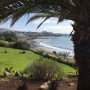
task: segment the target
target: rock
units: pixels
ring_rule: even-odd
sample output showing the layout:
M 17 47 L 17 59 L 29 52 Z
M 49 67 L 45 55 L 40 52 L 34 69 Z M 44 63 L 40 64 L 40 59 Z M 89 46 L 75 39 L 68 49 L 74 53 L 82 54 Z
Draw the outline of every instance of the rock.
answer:
M 4 71 L 4 76 L 8 77 L 12 77 L 13 76 L 12 73 L 8 72 L 9 71 Z
M 70 83 L 69 86 L 73 86 L 74 84 L 75 83 Z
M 47 82 L 46 82 L 40 86 L 40 90 L 49 90 L 49 86 L 51 82 L 49 81 Z

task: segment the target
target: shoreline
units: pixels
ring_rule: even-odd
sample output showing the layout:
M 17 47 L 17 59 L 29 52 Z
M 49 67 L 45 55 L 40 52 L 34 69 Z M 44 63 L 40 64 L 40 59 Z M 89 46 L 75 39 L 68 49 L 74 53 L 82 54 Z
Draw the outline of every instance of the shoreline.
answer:
M 52 53 L 54 51 L 58 53 L 60 52 L 64 53 L 64 52 L 66 53 L 66 52 L 69 53 L 70 56 L 74 56 L 74 51 L 72 47 L 71 42 L 69 40 L 70 38 L 69 38 L 65 36 L 65 37 L 58 37 L 57 39 L 56 37 L 42 37 L 42 38 L 40 37 L 40 38 L 34 39 L 33 41 L 34 41 L 35 48 L 40 48 L 48 52 L 50 52 Z M 56 42 L 53 44 L 54 41 Z M 69 44 L 70 46 L 68 46 Z M 67 43 L 70 43 L 70 44 Z M 61 39 L 63 39 L 61 40 Z M 62 40 L 64 40 L 62 41 Z M 55 43 L 57 43 L 55 44 Z M 59 45 L 59 44 L 61 44 Z M 62 46 L 60 47 L 60 46 Z M 43 39 L 44 38 L 44 39 Z M 57 41 L 56 40 L 57 40 Z M 51 42 L 51 43 L 50 42 Z M 64 43 L 64 44 L 63 44 Z
M 46 53 L 50 56 L 49 57 L 53 58 L 59 62 L 65 64 L 73 66 L 75 66 L 74 53 L 69 51 L 70 50 L 64 50 L 66 49 L 59 48 L 59 50 L 56 50 L 57 48 L 54 49 L 45 47 L 41 45 L 40 46 L 38 42 L 38 46 L 37 46 L 33 48 L 31 48 L 31 52 L 32 51 L 35 53 L 40 53 L 38 51 L 43 51 L 44 54 Z M 59 56 L 53 53 L 54 50 L 57 54 L 58 53 L 60 52 L 67 53 L 65 52 L 70 53 L 68 56 L 64 57 L 63 55 Z M 41 55 L 41 54 L 40 54 L 40 55 Z M 42 55 L 43 55 L 43 54 L 42 54 Z
M 33 48 L 32 46 L 31 51 L 33 51 L 33 52 L 41 55 L 46 54 L 50 57 L 53 58 L 59 62 L 73 66 L 71 65 L 75 65 L 74 53 L 73 49 L 69 50 L 71 49 L 59 48 L 61 47 L 55 47 L 52 43 L 50 46 L 49 42 L 48 44 L 46 40 L 45 42 L 45 39 L 36 39 L 32 40 L 33 44 L 32 43 Z M 63 54 L 68 54 L 68 56 L 64 57 Z M 41 51 L 44 53 L 42 54 L 38 53 Z M 59 53 L 62 54 L 58 56 Z M 52 52 L 56 52 L 56 54 L 54 53 Z M 64 47 L 64 46 L 63 45 L 63 47 Z
M 74 52 L 71 50 L 66 49 L 62 48 L 55 47 L 42 42 L 36 42 L 35 45 L 36 43 L 36 47 L 35 48 L 39 49 L 43 49 L 45 51 L 52 53 L 54 51 L 58 53 L 61 52 L 66 52 L 70 53 L 69 56 L 74 56 Z

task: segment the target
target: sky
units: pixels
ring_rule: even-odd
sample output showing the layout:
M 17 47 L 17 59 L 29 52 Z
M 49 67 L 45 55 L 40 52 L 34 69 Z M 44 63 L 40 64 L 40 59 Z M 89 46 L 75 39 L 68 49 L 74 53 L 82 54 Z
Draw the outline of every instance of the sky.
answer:
M 64 20 L 64 21 L 59 23 L 58 25 L 57 23 L 58 19 L 56 18 L 51 18 L 49 19 L 40 26 L 41 27 L 37 29 L 37 27 L 40 23 L 41 21 L 42 23 L 43 19 L 39 19 L 29 23 L 30 24 L 26 25 L 27 19 L 28 21 L 28 16 L 24 15 L 26 16 L 24 16 L 16 22 L 14 26 L 10 27 L 11 21 L 12 20 L 8 20 L 7 22 L 0 24 L 0 28 L 5 28 L 18 31 L 25 31 L 40 32 L 45 31 L 49 32 L 58 33 L 68 33 L 69 34 L 73 29 L 71 25 L 72 24 L 75 22 L 68 20 Z

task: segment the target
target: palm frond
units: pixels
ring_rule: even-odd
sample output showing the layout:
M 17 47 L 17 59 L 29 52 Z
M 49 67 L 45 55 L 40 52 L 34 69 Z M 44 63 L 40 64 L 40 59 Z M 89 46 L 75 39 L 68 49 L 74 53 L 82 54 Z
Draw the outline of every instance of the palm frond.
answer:
M 42 22 L 38 25 L 37 29 L 47 20 L 52 17 L 47 17 L 42 21 L 44 22 Z
M 12 21 L 11 26 L 15 24 L 14 23 L 24 15 L 27 14 L 29 14 L 29 11 L 34 11 L 35 8 L 31 7 L 24 7 L 20 8 L 14 11 L 13 16 L 12 14 L 13 18 L 12 16 Z
M 57 17 L 59 18 L 58 23 L 64 19 L 75 20 L 83 22 L 84 17 L 87 21 L 89 17 L 90 19 L 90 1 L 88 0 L 10 0 L 6 1 L 4 0 L 0 0 L 0 22 L 8 20 L 10 18 L 12 18 L 12 22 L 11 26 L 12 25 L 19 19 L 24 15 L 26 14 L 35 13 L 40 14 L 44 13 L 42 14 L 48 14 L 45 16 L 46 15 L 42 16 L 39 15 L 35 16 L 27 21 L 28 24 L 30 22 L 37 18 L 42 17 L 48 17 L 50 14 L 50 17 Z M 81 7 L 82 6 L 84 7 Z
M 38 25 L 37 29 L 47 20 L 53 16 L 49 14 L 37 14 L 33 16 L 27 21 L 27 24 L 31 22 L 32 21 L 42 18 L 44 18 L 44 20 Z
M 58 20 L 57 24 L 63 21 L 65 19 L 61 18 L 58 18 Z
M 43 17 L 44 17 L 44 16 L 36 14 L 37 15 L 35 15 L 28 19 L 27 23 L 26 24 L 30 23 L 30 22 L 40 18 Z

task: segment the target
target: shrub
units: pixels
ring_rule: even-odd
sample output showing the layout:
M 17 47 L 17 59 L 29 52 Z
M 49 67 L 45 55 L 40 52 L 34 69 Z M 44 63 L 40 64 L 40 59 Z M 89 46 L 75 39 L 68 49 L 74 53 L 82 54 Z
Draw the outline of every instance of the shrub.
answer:
M 13 42 L 17 41 L 18 37 L 17 39 L 17 34 L 14 32 L 10 31 L 6 31 L 2 33 L 2 37 L 3 36 L 5 41 L 12 42 Z
M 7 53 L 6 49 L 4 52 L 5 53 Z
M 20 54 L 25 54 L 27 52 L 25 51 L 21 51 Z
M 66 57 L 69 56 L 70 52 L 59 52 L 58 55 Z
M 53 51 L 53 54 L 57 54 L 56 51 Z
M 25 51 L 21 52 L 24 54 L 27 52 Z
M 42 50 L 38 50 L 37 53 L 41 55 L 43 55 L 44 51 Z
M 48 53 L 44 53 L 43 56 L 47 58 L 51 58 L 50 57 Z
M 30 74 L 31 75 L 31 79 L 35 81 L 42 81 L 53 80 L 57 80 L 61 78 L 62 78 L 62 74 L 63 74 L 62 70 L 54 61 L 46 60 L 42 58 L 39 59 L 34 62 L 33 63 L 33 64 L 27 67 L 24 71 L 24 73 Z
M 13 48 L 25 50 L 29 50 L 30 49 L 30 45 L 25 41 L 17 41 L 17 42 L 13 44 Z
M 10 46 L 6 43 L 2 41 L 0 41 L 0 47 L 7 47 Z

